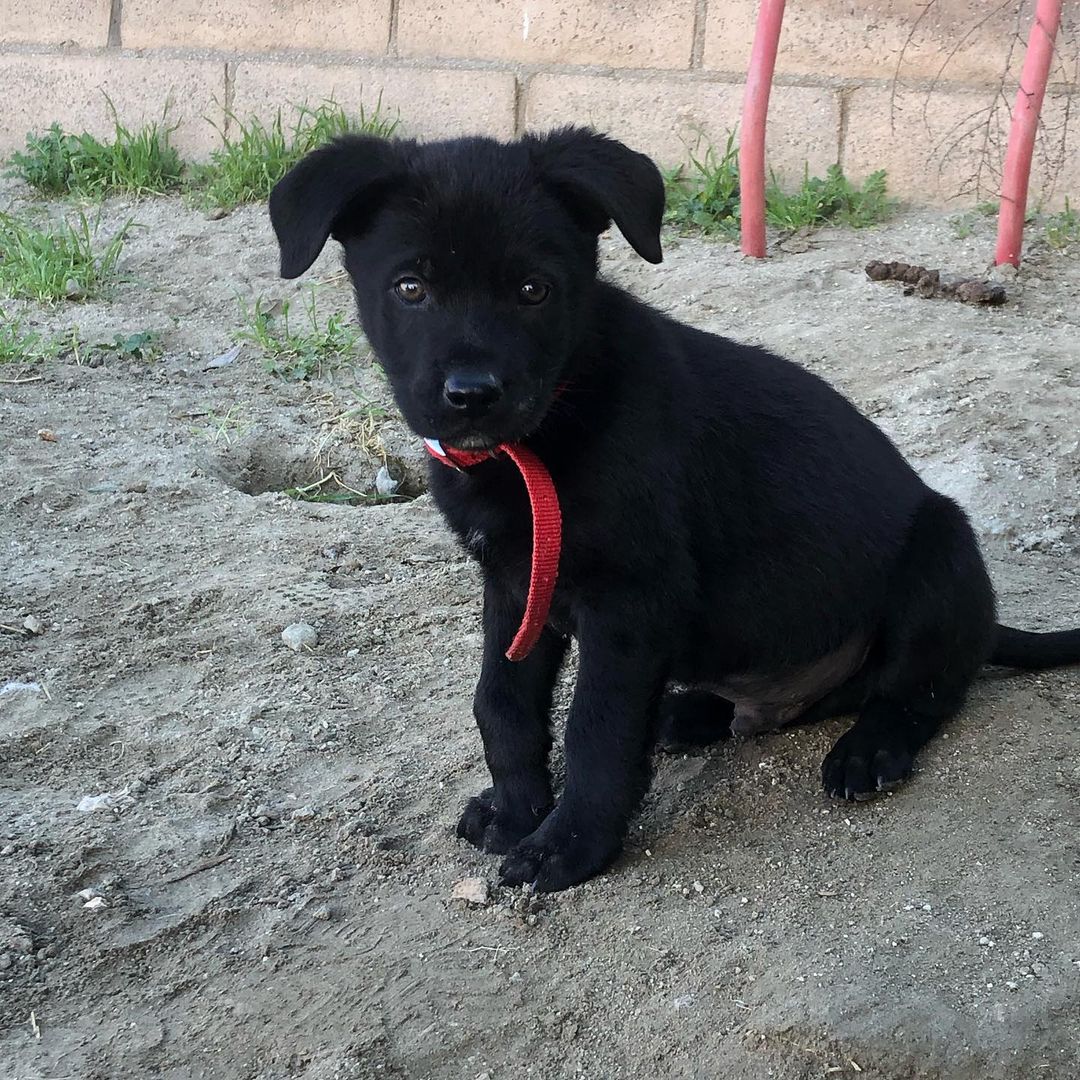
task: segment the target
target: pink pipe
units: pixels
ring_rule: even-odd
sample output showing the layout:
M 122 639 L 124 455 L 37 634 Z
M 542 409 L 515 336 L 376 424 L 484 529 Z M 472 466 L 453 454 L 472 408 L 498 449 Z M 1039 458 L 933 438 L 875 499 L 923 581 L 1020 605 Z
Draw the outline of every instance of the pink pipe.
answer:
M 741 218 L 741 248 L 744 254 L 758 259 L 766 256 L 765 210 L 765 132 L 769 98 L 784 14 L 785 0 L 761 0 L 749 66 L 743 104 L 739 155 Z
M 1011 126 L 1004 165 L 995 265 L 1007 263 L 1019 268 L 1033 149 L 1062 11 L 1062 0 L 1037 0 L 1035 15 L 1029 38 L 1019 86 L 1012 114 Z

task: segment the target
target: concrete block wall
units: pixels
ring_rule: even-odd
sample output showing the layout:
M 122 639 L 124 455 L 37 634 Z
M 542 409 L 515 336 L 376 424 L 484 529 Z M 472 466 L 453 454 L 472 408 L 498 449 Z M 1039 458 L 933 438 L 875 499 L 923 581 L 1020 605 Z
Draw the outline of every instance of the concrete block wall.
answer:
M 167 100 L 181 151 L 204 158 L 234 115 L 270 115 L 277 107 L 332 98 L 349 108 L 376 102 L 399 112 L 406 132 L 426 138 L 478 131 L 501 137 L 573 121 L 594 124 L 671 165 L 683 160 L 699 138 L 719 144 L 737 123 L 758 0 L 52 0 L 0 0 L 0 83 L 7 99 L 0 115 L 0 154 L 21 146 L 26 133 L 59 121 L 69 129 L 108 132 L 110 99 L 128 125 L 158 117 Z M 789 0 L 770 112 L 769 165 L 790 180 L 838 161 L 854 179 L 886 167 L 894 193 L 922 203 L 968 202 L 993 195 L 1034 0 Z M 1080 89 L 1080 0 L 1065 0 L 1066 14 L 1035 169 L 1034 192 L 1052 202 L 1080 194 L 1080 115 Z

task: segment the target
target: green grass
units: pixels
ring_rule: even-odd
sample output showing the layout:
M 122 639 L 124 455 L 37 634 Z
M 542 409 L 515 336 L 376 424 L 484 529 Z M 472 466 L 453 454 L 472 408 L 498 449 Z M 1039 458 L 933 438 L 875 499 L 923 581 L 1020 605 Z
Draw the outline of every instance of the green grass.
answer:
M 887 196 L 885 171 L 874 172 L 859 186 L 845 178 L 838 164 L 828 167 L 825 177 L 811 177 L 807 168 L 801 185 L 792 193 L 785 192 L 773 176 L 766 188 L 766 220 L 772 226 L 787 230 L 812 227 L 832 223 L 859 228 L 887 220 L 896 204 Z M 738 232 L 741 217 L 738 148 L 734 133 L 730 133 L 722 150 L 707 146 L 703 154 L 691 153 L 689 163 L 665 172 L 667 203 L 665 220 L 677 228 L 732 237 Z
M 352 116 L 331 100 L 316 107 L 300 106 L 292 126 L 285 125 L 280 108 L 268 125 L 255 117 L 243 122 L 231 114 L 229 120 L 238 128 L 238 134 L 232 137 L 219 130 L 223 146 L 211 152 L 209 164 L 194 169 L 192 183 L 198 200 L 210 207 L 232 208 L 243 203 L 265 200 L 278 180 L 305 154 L 339 135 L 357 133 L 391 137 L 397 129 L 400 121 L 384 114 L 380 97 L 372 111 L 361 108 L 359 115 Z
M 1069 245 L 1080 241 L 1080 211 L 1074 210 L 1066 198 L 1064 210 L 1047 216 L 1045 224 L 1045 235 L 1050 244 L 1057 248 L 1063 248 Z
M 125 359 L 149 362 L 156 360 L 162 355 L 161 335 L 158 331 L 144 330 L 128 334 L 116 333 L 111 340 L 88 342 L 80 341 L 77 332 L 73 330 L 70 349 L 76 364 L 89 363 L 92 367 L 111 359 Z
M 782 229 L 794 229 L 812 227 L 830 223 L 856 228 L 863 228 L 886 220 L 892 212 L 896 203 L 888 197 L 885 170 L 872 172 L 858 187 L 845 177 L 839 165 L 830 165 L 824 178 L 811 177 L 807 168 L 801 186 L 791 194 L 784 193 L 773 177 L 766 190 L 766 217 L 769 224 Z
M 100 292 L 106 284 L 117 277 L 117 264 L 133 222 L 129 220 L 103 244 L 97 245 L 97 222 L 92 226 L 85 214 L 79 213 L 74 223 L 66 220 L 39 227 L 29 220 L 0 211 L 0 289 L 14 297 L 42 300 L 82 299 Z
M 246 418 L 241 407 L 233 404 L 223 414 L 211 409 L 205 413 L 208 424 L 191 428 L 192 434 L 205 439 L 212 444 L 223 442 L 227 447 L 243 436 L 252 427 L 252 421 Z
M 363 492 L 348 486 L 341 480 L 336 471 L 331 470 L 319 479 L 308 485 L 284 489 L 284 493 L 295 500 L 301 501 L 342 505 L 370 505 L 400 501 L 403 496 L 393 495 L 382 495 L 372 492 Z
M 266 307 L 261 299 L 256 300 L 254 308 L 243 306 L 246 325 L 235 334 L 235 340 L 251 344 L 260 350 L 264 366 L 268 373 L 282 378 L 298 380 L 307 379 L 350 360 L 361 337 L 359 330 L 336 312 L 321 320 L 316 307 L 316 289 L 308 290 L 300 315 L 293 314 L 289 301 L 282 301 L 278 314 Z
M 684 230 L 698 229 L 708 235 L 719 233 L 733 237 L 739 229 L 739 183 L 738 150 L 734 133 L 730 133 L 723 151 L 718 153 L 710 144 L 702 155 L 691 152 L 688 165 L 681 165 L 664 173 L 667 198 L 666 222 Z
M 31 363 L 56 355 L 59 347 L 53 342 L 44 340 L 40 334 L 24 328 L 21 320 L 17 317 L 8 315 L 4 310 L 0 308 L 0 364 L 15 363 Z
M 122 125 L 115 117 L 112 141 L 103 141 L 88 133 L 74 134 L 64 132 L 61 126 L 54 123 L 45 134 L 27 134 L 25 150 L 12 154 L 8 175 L 19 177 L 43 194 L 53 196 L 70 194 L 99 197 L 110 193 L 162 194 L 180 187 L 184 166 L 179 155 L 170 143 L 171 129 L 165 122 L 146 125 L 133 131 Z

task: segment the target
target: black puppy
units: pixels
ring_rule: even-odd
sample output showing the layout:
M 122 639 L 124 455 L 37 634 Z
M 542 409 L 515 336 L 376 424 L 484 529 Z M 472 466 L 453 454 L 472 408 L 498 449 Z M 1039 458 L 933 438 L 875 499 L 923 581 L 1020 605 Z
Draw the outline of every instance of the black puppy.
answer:
M 310 154 L 277 185 L 269 202 L 285 278 L 305 272 L 331 235 L 342 243 L 365 330 L 384 366 L 405 419 L 419 435 L 474 453 L 509 444 L 531 450 L 549 470 L 562 505 L 564 538 L 554 602 L 535 648 L 519 663 L 503 656 L 525 608 L 533 542 L 530 508 L 521 476 L 508 456 L 471 454 L 463 471 L 432 463 L 431 490 L 454 531 L 483 566 L 485 651 L 474 707 L 494 785 L 469 801 L 457 831 L 479 848 L 503 854 L 502 879 L 554 891 L 585 880 L 611 864 L 648 782 L 654 744 L 703 744 L 728 735 L 857 711 L 858 718 L 822 764 L 824 787 L 832 795 L 860 800 L 907 778 L 918 750 L 958 708 L 985 662 L 1036 668 L 1080 661 L 1080 630 L 1036 635 L 996 625 L 993 591 L 968 520 L 953 502 L 928 488 L 878 429 L 822 380 L 780 357 L 681 325 L 597 278 L 597 237 L 613 221 L 641 257 L 659 263 L 664 191 L 651 160 L 589 130 L 571 128 L 502 145 L 480 137 L 427 144 L 348 136 Z M 579 674 L 567 724 L 565 788 L 556 803 L 548 770 L 551 691 L 571 635 L 579 644 Z

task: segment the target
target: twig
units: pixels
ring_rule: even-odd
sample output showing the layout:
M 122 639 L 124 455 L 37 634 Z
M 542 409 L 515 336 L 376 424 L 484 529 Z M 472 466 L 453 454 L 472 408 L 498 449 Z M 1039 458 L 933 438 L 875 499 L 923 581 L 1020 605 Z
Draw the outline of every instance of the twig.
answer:
M 165 876 L 160 880 L 160 884 L 170 884 L 178 882 L 215 867 L 231 859 L 229 855 L 223 854 L 204 859 L 184 869 Z
M 33 377 L 10 379 L 0 379 L 0 384 L 9 385 L 20 385 L 42 381 L 44 380 L 44 376 L 31 376 Z

